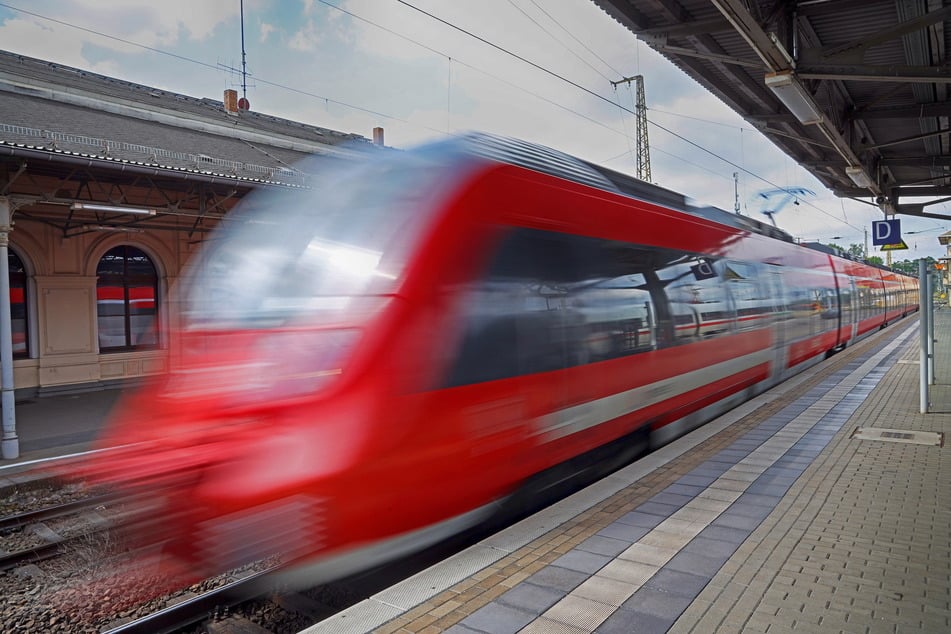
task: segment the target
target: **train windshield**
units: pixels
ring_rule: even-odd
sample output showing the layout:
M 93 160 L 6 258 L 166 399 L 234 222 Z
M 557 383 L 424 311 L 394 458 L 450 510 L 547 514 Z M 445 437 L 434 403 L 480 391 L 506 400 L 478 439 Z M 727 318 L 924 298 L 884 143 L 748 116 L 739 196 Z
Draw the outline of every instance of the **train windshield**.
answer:
M 303 320 L 353 320 L 369 298 L 393 294 L 416 244 L 431 220 L 441 191 L 445 190 L 449 172 L 448 162 L 404 152 L 396 157 L 374 158 L 340 164 L 313 159 L 300 168 L 307 174 L 316 174 L 306 190 L 257 192 L 243 202 L 212 235 L 194 273 L 184 287 L 183 317 L 187 328 L 276 327 Z

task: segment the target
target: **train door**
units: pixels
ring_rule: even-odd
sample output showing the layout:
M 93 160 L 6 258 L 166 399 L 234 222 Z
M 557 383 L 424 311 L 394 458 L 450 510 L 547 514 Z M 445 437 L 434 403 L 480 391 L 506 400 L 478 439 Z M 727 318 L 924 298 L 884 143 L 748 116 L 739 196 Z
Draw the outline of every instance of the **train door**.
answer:
M 786 293 L 784 287 L 782 268 L 774 264 L 767 264 L 765 268 L 765 283 L 773 300 L 772 309 L 773 355 L 773 377 L 778 378 L 783 372 L 786 366 L 787 357 L 786 352 L 786 322 L 788 315 L 788 309 L 785 302 Z
M 858 335 L 859 324 L 860 318 L 858 290 L 855 278 L 850 276 L 848 280 L 849 295 L 848 302 L 848 314 L 851 316 L 849 325 L 850 329 L 850 341 L 854 341 Z M 843 305 L 843 311 L 846 309 Z

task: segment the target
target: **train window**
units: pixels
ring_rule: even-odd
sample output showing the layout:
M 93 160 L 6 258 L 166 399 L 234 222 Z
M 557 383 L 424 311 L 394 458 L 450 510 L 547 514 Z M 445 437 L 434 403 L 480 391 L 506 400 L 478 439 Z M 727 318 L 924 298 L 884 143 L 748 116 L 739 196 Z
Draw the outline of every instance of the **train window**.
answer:
M 841 316 L 841 322 L 843 326 L 851 325 L 855 320 L 856 313 L 855 309 L 852 289 L 850 283 L 846 280 L 840 280 L 839 297 Z
M 28 326 L 26 270 L 21 260 L 12 250 L 8 250 L 9 284 L 12 339 L 13 345 L 13 358 L 24 358 L 29 356 L 29 331 Z
M 462 292 L 462 342 L 447 384 L 452 385 L 475 383 L 591 363 L 732 333 L 739 327 L 753 328 L 765 323 L 757 320 L 774 312 L 775 303 L 756 265 L 653 247 L 531 229 L 512 229 L 502 240 L 485 275 Z M 748 323 L 738 326 L 737 304 Z
M 229 218 L 197 267 L 185 290 L 184 317 L 190 328 L 219 327 L 239 322 L 243 327 L 268 328 L 333 312 L 332 318 L 362 302 L 354 299 L 394 293 L 416 245 L 438 207 L 441 196 L 461 174 L 451 173 L 451 167 L 416 155 L 399 155 L 352 163 L 333 164 L 316 158 L 309 189 L 288 191 L 262 190 L 249 196 Z
M 464 293 L 464 333 L 460 351 L 449 379 L 450 386 L 473 383 L 559 369 L 654 349 L 656 320 L 652 297 L 645 274 L 656 265 L 657 250 L 609 241 L 529 229 L 516 229 L 503 239 L 484 279 L 473 283 Z
M 156 347 L 158 343 L 158 334 L 155 322 L 157 313 L 158 279 L 154 265 L 147 255 L 135 247 L 124 245 L 109 250 L 101 259 L 97 268 L 97 299 L 98 335 L 100 351 L 121 351 Z
M 661 285 L 665 288 L 673 331 L 672 343 L 684 343 L 696 338 L 709 338 L 732 332 L 735 328 L 735 309 L 723 283 L 726 263 L 712 258 L 684 254 L 656 272 Z M 688 323 L 692 319 L 696 325 Z
M 838 328 L 839 301 L 834 278 L 828 273 L 803 269 L 791 271 L 786 277 L 786 304 L 794 320 L 787 327 L 789 340 L 798 340 Z
M 736 325 L 739 330 L 747 330 L 759 328 L 769 325 L 771 315 L 775 310 L 775 303 L 770 294 L 766 279 L 762 274 L 761 266 L 754 263 L 730 261 L 724 264 L 724 277 L 727 282 L 727 289 L 732 298 L 736 311 L 737 318 Z

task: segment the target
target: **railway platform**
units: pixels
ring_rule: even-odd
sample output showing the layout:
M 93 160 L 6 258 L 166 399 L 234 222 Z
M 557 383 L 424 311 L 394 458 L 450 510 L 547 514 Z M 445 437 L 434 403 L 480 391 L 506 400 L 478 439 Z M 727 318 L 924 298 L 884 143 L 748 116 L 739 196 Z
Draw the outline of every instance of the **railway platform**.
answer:
M 552 507 L 312 627 L 304 632 L 456 633 L 560 632 L 565 634 L 630 632 L 951 632 L 951 451 L 946 447 L 951 414 L 951 309 L 936 310 L 935 384 L 931 389 L 931 413 L 919 414 L 919 320 L 907 318 Z
M 24 399 L 16 402 L 16 422 L 20 454 L 15 460 L 0 460 L 0 490 L 16 482 L 20 474 L 33 471 L 47 462 L 63 456 L 76 454 L 91 450 L 106 421 L 108 415 L 121 393 L 121 389 L 113 388 L 86 392 Z

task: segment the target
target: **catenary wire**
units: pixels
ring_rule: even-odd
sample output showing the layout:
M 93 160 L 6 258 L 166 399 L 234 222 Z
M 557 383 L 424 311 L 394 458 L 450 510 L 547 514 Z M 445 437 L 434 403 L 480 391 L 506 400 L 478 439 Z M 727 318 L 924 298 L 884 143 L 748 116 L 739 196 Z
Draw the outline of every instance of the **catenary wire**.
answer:
M 395 0 L 405 6 L 519 60 L 596 98 L 626 111 L 631 114 L 635 112 L 563 76 L 505 48 L 420 8 L 404 0 Z M 73 24 L 0 2 L 0 6 L 59 24 L 181 60 L 197 64 L 218 71 L 218 67 L 198 60 Z M 330 98 L 307 91 L 257 77 L 256 81 L 279 88 L 396 121 L 442 134 L 441 130 L 419 125 L 397 117 Z M 650 124 L 751 176 L 778 189 L 783 188 L 764 177 L 690 140 L 662 125 L 648 119 Z M 807 205 L 839 222 L 844 222 L 835 216 L 811 203 L 804 200 Z M 325 0 L 318 0 L 323 4 L 335 8 L 355 17 L 360 17 Z M 619 131 L 602 123 L 596 122 L 614 133 Z M 564 109 L 579 115 L 576 111 L 562 107 Z M 849 223 L 844 223 L 856 229 L 860 229 Z M 595 121 L 587 116 L 581 115 L 590 121 Z M 542 98 L 553 105 L 555 102 Z M 389 32 L 396 34 L 393 30 L 385 29 Z M 425 45 L 413 42 L 428 49 Z

